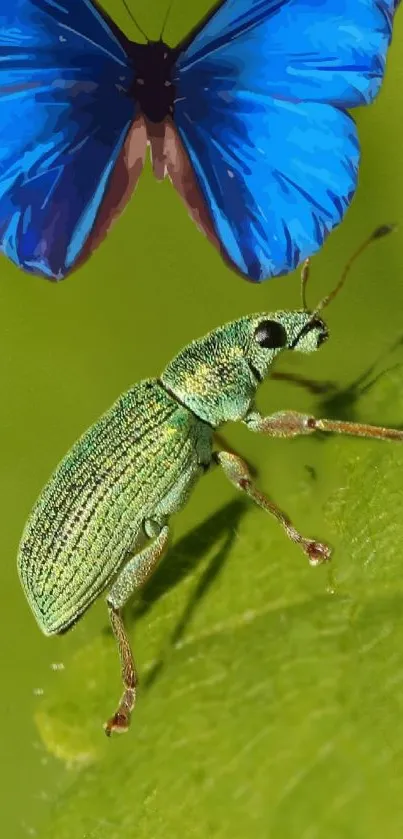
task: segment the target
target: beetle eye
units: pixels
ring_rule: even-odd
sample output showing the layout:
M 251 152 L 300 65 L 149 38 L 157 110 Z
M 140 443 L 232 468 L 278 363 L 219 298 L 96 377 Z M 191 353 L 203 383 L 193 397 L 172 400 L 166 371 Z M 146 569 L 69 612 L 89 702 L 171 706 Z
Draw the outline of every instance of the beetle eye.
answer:
M 257 342 L 262 348 L 273 349 L 281 348 L 287 346 L 287 335 L 283 326 L 277 321 L 266 320 L 261 322 L 254 332 L 254 337 Z

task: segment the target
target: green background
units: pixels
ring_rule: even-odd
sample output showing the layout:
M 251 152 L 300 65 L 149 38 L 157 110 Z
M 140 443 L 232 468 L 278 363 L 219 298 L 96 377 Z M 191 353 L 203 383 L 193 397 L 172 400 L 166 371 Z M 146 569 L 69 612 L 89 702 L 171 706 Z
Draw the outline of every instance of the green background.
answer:
M 143 683 L 130 734 L 107 742 L 102 731 L 103 720 L 112 712 L 120 691 L 117 660 L 102 599 L 71 633 L 49 640 L 38 631 L 18 583 L 15 562 L 18 541 L 28 511 L 51 470 L 76 438 L 125 389 L 139 378 L 155 375 L 184 344 L 221 323 L 253 311 L 299 307 L 298 273 L 254 287 L 232 274 L 191 222 L 169 183 L 155 183 L 148 163 L 133 201 L 91 261 L 63 284 L 55 285 L 22 274 L 2 257 L 0 266 L 1 500 L 2 541 L 1 718 L 0 808 L 3 834 L 12 839 L 34 835 L 72 839 L 159 839 L 163 837 L 287 839 L 400 839 L 403 832 L 403 552 L 402 548 L 403 450 L 397 445 L 340 439 L 269 441 L 238 427 L 228 428 L 228 439 L 259 467 L 259 481 L 305 533 L 331 543 L 335 549 L 332 567 L 313 570 L 267 515 L 243 502 L 217 470 L 199 484 L 186 510 L 175 519 L 175 541 L 170 554 L 140 600 L 128 610 L 128 622 Z M 258 404 L 265 411 L 287 408 L 403 426 L 403 178 L 401 128 L 403 121 L 403 14 L 398 15 L 384 88 L 375 106 L 357 113 L 363 153 L 359 190 L 345 221 L 315 260 L 307 295 L 312 305 L 333 286 L 350 251 L 379 223 L 397 221 L 402 226 L 389 238 L 371 247 L 356 266 L 345 289 L 326 314 L 332 338 L 315 357 L 283 356 L 277 368 L 337 384 L 327 395 L 314 396 L 286 383 L 265 383 Z M 210 4 L 176 0 L 166 37 L 173 44 Z M 166 0 L 129 0 L 146 33 L 157 38 L 166 7 Z M 137 35 L 119 0 L 105 5 L 133 38 Z

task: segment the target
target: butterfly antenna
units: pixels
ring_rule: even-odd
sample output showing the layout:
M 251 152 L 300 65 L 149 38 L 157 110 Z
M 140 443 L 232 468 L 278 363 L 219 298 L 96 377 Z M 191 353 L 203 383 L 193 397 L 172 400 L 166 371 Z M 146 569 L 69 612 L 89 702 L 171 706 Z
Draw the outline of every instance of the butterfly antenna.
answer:
M 162 27 L 159 40 L 162 41 L 166 27 L 172 8 L 174 4 L 174 0 L 171 0 L 171 1 L 168 7 L 164 18 Z
M 317 316 L 323 309 L 329 305 L 338 294 L 344 285 L 351 268 L 355 261 L 372 242 L 387 235 L 396 229 L 396 225 L 394 224 L 380 226 L 374 230 L 370 236 L 364 241 L 348 260 L 342 272 L 340 279 L 333 290 L 321 300 L 312 314 L 313 318 Z
M 143 36 L 148 43 L 149 41 L 148 37 L 135 18 L 127 2 L 127 0 L 122 0 L 122 2 L 129 16 L 135 25 Z

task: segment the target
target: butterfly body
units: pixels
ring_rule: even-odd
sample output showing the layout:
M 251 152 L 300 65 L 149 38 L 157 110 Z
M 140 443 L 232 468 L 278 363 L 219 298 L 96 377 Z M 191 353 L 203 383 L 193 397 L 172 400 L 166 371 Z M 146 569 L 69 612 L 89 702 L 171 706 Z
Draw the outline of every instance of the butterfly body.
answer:
M 162 41 L 155 41 L 144 45 L 131 42 L 131 53 L 136 71 L 133 92 L 140 111 L 151 123 L 162 123 L 166 117 L 174 115 L 175 87 L 172 79 L 173 71 L 178 52 L 178 50 L 170 47 Z
M 253 282 L 289 272 L 319 248 L 330 231 L 341 221 L 355 193 L 359 161 L 357 129 L 347 109 L 373 101 L 383 78 L 397 0 L 277 0 L 220 0 L 189 36 L 173 48 L 161 40 L 142 44 L 129 40 L 95 0 L 0 0 L 0 248 L 17 266 L 50 279 L 61 279 L 83 262 L 104 237 L 129 198 L 141 172 L 149 140 L 156 177 L 168 174 L 197 224 L 235 270 Z

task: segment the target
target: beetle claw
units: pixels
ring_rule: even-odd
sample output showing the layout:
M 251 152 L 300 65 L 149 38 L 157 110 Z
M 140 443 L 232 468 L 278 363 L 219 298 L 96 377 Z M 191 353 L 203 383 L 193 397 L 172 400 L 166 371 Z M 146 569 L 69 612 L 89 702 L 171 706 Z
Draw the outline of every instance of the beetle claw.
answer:
M 118 711 L 104 724 L 104 728 L 106 736 L 110 737 L 112 733 L 124 733 L 128 730 L 130 723 L 130 715 Z
M 316 566 L 329 561 L 331 558 L 331 550 L 329 546 L 325 544 L 313 540 L 308 542 L 305 548 L 306 553 L 307 553 L 310 565 Z

